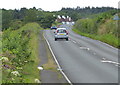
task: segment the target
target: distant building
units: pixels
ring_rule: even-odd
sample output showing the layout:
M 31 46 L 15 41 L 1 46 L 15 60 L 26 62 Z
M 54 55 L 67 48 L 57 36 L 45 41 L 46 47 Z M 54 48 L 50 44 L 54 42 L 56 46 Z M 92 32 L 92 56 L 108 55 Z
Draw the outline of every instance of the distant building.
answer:
M 58 15 L 57 19 L 55 20 L 61 23 L 67 23 L 65 22 L 69 23 L 67 22 L 72 22 L 74 21 L 70 18 L 72 17 L 66 16 L 68 17 Z

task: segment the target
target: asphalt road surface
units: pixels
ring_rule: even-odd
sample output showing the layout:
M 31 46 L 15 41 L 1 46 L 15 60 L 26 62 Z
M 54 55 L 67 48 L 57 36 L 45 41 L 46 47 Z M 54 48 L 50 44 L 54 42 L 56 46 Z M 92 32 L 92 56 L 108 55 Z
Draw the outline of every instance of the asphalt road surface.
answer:
M 110 46 L 106 44 L 99 41 L 95 40 L 85 37 L 78 35 L 71 31 L 71 27 L 66 25 L 62 25 L 61 27 L 66 27 L 69 33 L 69 41 L 64 40 L 60 40 L 56 41 L 54 39 L 54 30 L 46 30 L 44 31 L 44 35 L 50 44 L 51 47 L 59 63 L 62 68 L 62 69 L 67 76 L 73 84 L 74 83 L 117 83 L 118 81 L 118 69 L 119 65 L 118 60 L 118 49 Z

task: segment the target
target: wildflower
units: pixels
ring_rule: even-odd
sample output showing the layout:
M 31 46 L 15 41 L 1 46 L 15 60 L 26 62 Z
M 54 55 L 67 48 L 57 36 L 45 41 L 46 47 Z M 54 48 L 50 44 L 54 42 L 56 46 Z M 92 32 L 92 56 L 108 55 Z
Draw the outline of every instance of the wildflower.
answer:
M 16 79 L 12 78 L 13 81 Z
M 24 61 L 26 63 L 29 61 Z
M 35 79 L 35 83 L 41 83 L 39 79 Z
M 19 70 L 22 70 L 24 68 L 20 67 L 15 67 Z
M 16 76 L 20 76 L 19 72 L 18 71 L 15 71 L 11 72 L 11 73 Z
M 0 68 L 9 69 L 9 66 L 7 65 L 2 65 L 2 67 Z
M 10 60 L 6 57 L 2 57 L 0 60 L 3 60 L 1 61 L 6 62 Z

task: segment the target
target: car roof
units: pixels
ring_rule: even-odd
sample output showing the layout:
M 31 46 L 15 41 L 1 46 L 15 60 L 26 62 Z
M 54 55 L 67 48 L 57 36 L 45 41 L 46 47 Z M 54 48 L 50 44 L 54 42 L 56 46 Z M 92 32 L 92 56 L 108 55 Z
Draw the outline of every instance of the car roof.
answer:
M 66 30 L 66 28 L 57 28 L 57 30 L 61 30 L 60 29 Z

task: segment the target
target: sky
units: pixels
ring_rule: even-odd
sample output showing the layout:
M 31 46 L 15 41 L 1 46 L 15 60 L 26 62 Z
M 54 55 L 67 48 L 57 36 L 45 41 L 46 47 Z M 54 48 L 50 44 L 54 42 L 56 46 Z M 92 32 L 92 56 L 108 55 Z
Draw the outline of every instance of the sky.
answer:
M 19 9 L 23 7 L 29 8 L 33 8 L 34 7 L 43 9 L 45 11 L 56 11 L 61 10 L 62 6 L 63 7 L 67 8 L 66 7 L 76 8 L 77 6 L 84 7 L 88 6 L 93 7 L 103 7 L 101 6 L 107 7 L 107 6 L 111 7 L 118 8 L 118 3 L 120 0 L 2 0 L 0 3 L 0 8 L 11 9 Z

